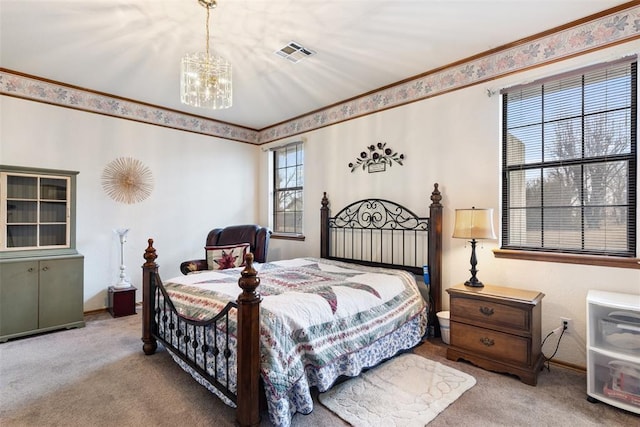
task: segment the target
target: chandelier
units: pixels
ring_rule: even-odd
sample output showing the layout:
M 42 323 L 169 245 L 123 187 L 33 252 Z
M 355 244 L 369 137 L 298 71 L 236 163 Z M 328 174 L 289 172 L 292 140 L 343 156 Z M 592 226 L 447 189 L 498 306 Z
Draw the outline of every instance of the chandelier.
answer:
M 227 60 L 214 54 L 210 54 L 209 43 L 210 39 L 209 26 L 210 10 L 217 6 L 217 2 L 213 0 L 198 0 L 198 3 L 206 9 L 206 52 L 187 53 L 181 60 L 181 82 L 180 86 L 182 103 L 196 107 L 214 109 L 224 109 L 232 106 L 232 66 Z

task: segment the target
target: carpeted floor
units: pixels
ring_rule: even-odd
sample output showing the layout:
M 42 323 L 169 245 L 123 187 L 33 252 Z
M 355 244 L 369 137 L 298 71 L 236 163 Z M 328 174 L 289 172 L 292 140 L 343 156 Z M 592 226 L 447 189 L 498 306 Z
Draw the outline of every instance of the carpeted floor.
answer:
M 3 427 L 16 426 L 160 426 L 234 426 L 234 411 L 222 403 L 177 366 L 165 351 L 159 350 L 154 356 L 145 356 L 142 351 L 140 314 L 116 319 L 105 313 L 87 317 L 87 327 L 15 340 L 0 344 L 0 423 Z M 640 425 L 640 416 L 603 404 L 590 404 L 585 399 L 586 374 L 551 365 L 551 371 L 541 371 L 537 387 L 528 386 L 511 376 L 488 372 L 466 363 L 445 360 L 446 346 L 437 339 L 415 348 L 415 353 L 472 375 L 477 383 L 435 418 L 428 426 L 623 426 Z M 347 425 L 316 400 L 315 410 L 309 415 L 295 415 L 293 427 L 309 426 L 328 427 Z M 261 426 L 269 426 L 267 414 L 263 413 Z

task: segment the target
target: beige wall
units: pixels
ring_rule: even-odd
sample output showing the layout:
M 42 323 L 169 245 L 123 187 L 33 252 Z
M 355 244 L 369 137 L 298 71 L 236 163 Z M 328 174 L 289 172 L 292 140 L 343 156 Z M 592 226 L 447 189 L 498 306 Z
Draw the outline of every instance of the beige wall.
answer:
M 305 139 L 305 242 L 273 241 L 269 258 L 288 258 L 296 256 L 319 256 L 319 211 L 322 192 L 326 191 L 333 206 L 337 209 L 352 201 L 371 196 L 394 200 L 424 215 L 428 214 L 429 196 L 434 182 L 438 182 L 443 193 L 444 225 L 443 289 L 469 279 L 470 246 L 463 240 L 451 238 L 455 208 L 492 207 L 496 212 L 495 227 L 499 232 L 500 192 L 500 137 L 501 103 L 499 95 L 488 96 L 487 92 L 586 65 L 614 59 L 639 51 L 640 43 L 636 41 L 505 78 L 314 131 L 301 136 Z M 546 294 L 542 306 L 543 335 L 560 325 L 560 317 L 573 318 L 576 333 L 564 336 L 556 358 L 583 367 L 586 363 L 586 325 L 585 321 L 586 293 L 592 288 L 640 295 L 640 270 L 513 260 L 494 258 L 492 249 L 499 247 L 499 241 L 487 241 L 478 246 L 478 276 L 484 283 L 537 290 Z M 371 174 L 358 170 L 352 173 L 347 166 L 367 146 L 382 141 L 406 155 L 405 166 L 395 165 L 384 172 Z M 268 187 L 266 181 L 259 190 L 262 198 L 260 212 L 261 222 L 268 222 Z M 552 337 L 542 350 L 547 356 L 553 353 L 556 341 Z M 267 174 L 268 154 L 262 153 L 262 175 Z M 448 294 L 443 290 L 443 307 L 448 308 Z
M 256 193 L 258 149 L 254 146 L 175 130 L 8 97 L 0 96 L 0 164 L 72 170 L 79 171 L 77 194 L 77 249 L 85 258 L 84 293 L 85 311 L 106 308 L 107 287 L 117 282 L 120 260 L 120 243 L 112 229 L 130 227 L 124 259 L 128 274 L 139 288 L 143 252 L 148 238 L 154 238 L 163 277 L 173 277 L 180 274 L 178 267 L 182 260 L 204 257 L 204 242 L 209 230 L 220 225 L 254 222 L 257 214 Z M 106 164 L 119 157 L 132 157 L 139 160 L 152 171 L 155 187 L 150 197 L 140 203 L 128 205 L 110 200 L 101 187 L 101 174 Z
M 106 306 L 106 288 L 118 278 L 119 244 L 112 230 L 124 226 L 132 228 L 124 251 L 127 271 L 136 282 L 147 237 L 155 238 L 163 277 L 177 276 L 179 261 L 202 255 L 205 235 L 214 226 L 246 222 L 268 223 L 269 180 L 268 151 L 250 145 L 3 96 L 0 100 L 0 163 L 80 171 L 78 186 L 77 247 L 85 257 L 85 311 Z M 444 289 L 468 279 L 470 248 L 461 240 L 451 238 L 454 208 L 475 206 L 491 207 L 500 212 L 500 96 L 488 97 L 486 92 L 581 66 L 613 59 L 640 51 L 640 42 L 636 41 L 491 82 L 313 131 L 288 140 L 305 139 L 305 242 L 272 240 L 269 256 L 271 260 L 319 254 L 319 209 L 323 190 L 327 192 L 334 208 L 367 196 L 390 198 L 426 216 L 433 182 L 439 182 L 444 196 L 444 237 L 443 282 Z M 640 294 L 640 270 L 496 259 L 490 250 L 499 246 L 497 242 L 485 242 L 478 248 L 479 276 L 486 283 L 539 290 L 547 295 L 543 301 L 543 333 L 557 327 L 560 316 L 574 318 L 576 334 L 564 338 L 556 358 L 579 365 L 585 365 L 585 296 L 590 288 Z M 150 198 L 136 205 L 124 205 L 110 200 L 101 189 L 100 176 L 105 165 L 121 155 L 137 158 L 153 171 L 156 186 Z M 361 170 L 351 173 L 347 166 L 367 145 L 383 141 L 406 156 L 405 166 L 395 165 L 382 173 L 369 174 Z M 553 353 L 553 345 L 545 345 L 545 354 Z M 448 307 L 447 293 L 443 292 L 444 308 Z

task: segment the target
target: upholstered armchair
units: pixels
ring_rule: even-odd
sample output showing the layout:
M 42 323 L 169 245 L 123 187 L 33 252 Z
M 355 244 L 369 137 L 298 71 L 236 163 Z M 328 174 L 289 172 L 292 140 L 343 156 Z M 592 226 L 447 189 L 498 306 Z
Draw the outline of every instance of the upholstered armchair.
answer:
M 205 247 L 216 247 L 227 246 L 245 243 L 250 244 L 249 251 L 253 253 L 255 262 L 266 262 L 269 242 L 272 231 L 268 228 L 252 224 L 250 225 L 237 225 L 213 229 L 208 234 L 205 243 Z M 182 262 L 180 266 L 180 271 L 185 275 L 191 272 L 209 269 L 207 259 L 197 259 Z

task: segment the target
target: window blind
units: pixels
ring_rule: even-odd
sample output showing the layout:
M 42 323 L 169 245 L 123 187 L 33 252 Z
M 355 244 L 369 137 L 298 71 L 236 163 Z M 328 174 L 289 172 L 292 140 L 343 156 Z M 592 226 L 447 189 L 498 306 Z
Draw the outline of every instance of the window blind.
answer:
M 635 257 L 636 245 L 637 185 L 637 62 L 628 59 L 504 90 L 503 95 L 502 234 L 503 248 Z

